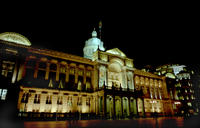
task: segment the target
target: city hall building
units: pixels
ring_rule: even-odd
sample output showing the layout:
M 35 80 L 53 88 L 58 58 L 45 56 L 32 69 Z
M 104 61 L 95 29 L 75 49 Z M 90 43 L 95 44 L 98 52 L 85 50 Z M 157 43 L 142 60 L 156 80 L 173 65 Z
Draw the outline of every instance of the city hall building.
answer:
M 95 29 L 92 33 L 92 37 L 86 41 L 83 49 L 84 57 L 82 57 L 48 49 L 40 49 L 32 47 L 30 41 L 25 37 L 17 33 L 7 32 L 0 34 L 0 67 L 1 75 L 7 78 L 10 82 L 9 86 L 19 86 L 20 89 L 17 96 L 18 98 L 16 106 L 18 111 L 18 116 L 23 117 L 36 118 L 68 118 L 76 116 L 80 118 L 104 118 L 111 119 L 139 117 L 145 117 L 153 116 L 155 113 L 161 116 L 173 115 L 172 102 L 167 91 L 166 81 L 164 76 L 160 76 L 139 70 L 134 67 L 133 60 L 127 57 L 123 52 L 116 48 L 105 50 L 103 43 L 97 36 Z M 9 90 L 0 87 L 0 95 L 1 100 L 6 100 L 6 94 Z

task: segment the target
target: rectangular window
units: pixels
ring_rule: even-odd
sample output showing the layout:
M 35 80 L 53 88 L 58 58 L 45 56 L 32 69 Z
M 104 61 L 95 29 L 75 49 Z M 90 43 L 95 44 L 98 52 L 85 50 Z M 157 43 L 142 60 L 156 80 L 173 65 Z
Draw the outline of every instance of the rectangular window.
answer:
M 67 101 L 67 105 L 70 106 L 72 106 L 72 97 L 69 96 Z
M 36 104 L 40 104 L 40 94 L 35 94 L 34 103 Z
M 7 90 L 8 89 L 0 89 L 0 99 L 2 100 L 6 100 Z
M 82 98 L 80 97 L 78 97 L 78 100 L 77 105 L 82 105 Z
M 5 76 L 6 77 L 11 78 L 13 73 L 14 68 L 14 64 L 16 63 L 8 61 L 4 61 L 3 60 L 2 65 L 1 69 L 2 67 L 1 75 Z
M 66 73 L 66 67 L 64 65 L 60 65 L 60 73 Z
M 52 71 L 56 71 L 57 67 L 57 65 L 55 64 L 51 64 L 50 67 L 51 72 Z
M 39 68 L 42 69 L 46 69 L 46 63 L 44 62 L 40 62 L 39 64 Z
M 26 64 L 26 67 L 29 68 L 35 68 L 36 62 L 35 60 L 28 60 Z
M 91 75 L 91 71 L 87 71 L 86 74 L 87 77 L 90 77 Z
M 79 76 L 83 76 L 83 70 L 79 70 L 78 73 Z
M 88 105 L 89 107 L 90 103 L 90 98 L 87 98 L 86 101 L 86 105 Z
M 75 75 L 75 69 L 74 68 L 70 68 L 70 69 L 69 73 L 73 75 L 74 73 Z
M 51 96 L 47 96 L 46 103 L 47 104 L 51 104 L 52 102 L 52 97 Z
M 46 71 L 40 70 L 38 72 L 37 78 L 40 80 L 45 80 Z
M 29 93 L 24 93 L 21 100 L 22 103 L 28 103 Z
M 57 104 L 60 105 L 62 105 L 62 96 L 59 96 L 57 100 Z

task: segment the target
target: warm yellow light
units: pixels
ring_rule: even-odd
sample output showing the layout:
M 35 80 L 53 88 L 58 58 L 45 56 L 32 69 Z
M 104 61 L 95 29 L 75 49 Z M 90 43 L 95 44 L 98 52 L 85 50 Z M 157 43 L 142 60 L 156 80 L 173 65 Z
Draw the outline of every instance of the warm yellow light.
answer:
M 86 106 L 82 106 L 82 113 L 87 113 L 88 112 L 88 108 Z
M 174 102 L 174 104 L 182 104 L 179 102 Z

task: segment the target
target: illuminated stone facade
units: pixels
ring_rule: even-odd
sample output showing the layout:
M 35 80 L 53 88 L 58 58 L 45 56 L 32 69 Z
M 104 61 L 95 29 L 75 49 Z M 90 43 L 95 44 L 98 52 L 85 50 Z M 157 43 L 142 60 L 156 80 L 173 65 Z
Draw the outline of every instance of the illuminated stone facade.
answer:
M 140 70 L 135 70 L 134 75 L 135 86 L 136 90 L 142 90 L 143 94 L 142 98 L 139 97 L 140 100 L 138 100 L 138 112 L 141 114 L 145 113 L 147 116 L 150 115 L 155 112 L 159 114 L 160 115 L 166 115 L 166 113 L 170 113 L 172 115 L 174 114 L 173 111 L 171 103 L 171 101 L 169 98 L 168 92 L 167 91 L 167 87 L 165 79 L 165 77 L 160 77 L 156 75 L 152 74 L 148 72 L 144 72 Z
M 85 56 L 85 58 L 61 52 L 44 49 L 39 49 L 26 45 L 21 45 L 28 43 L 23 39 L 21 43 L 9 41 L 1 38 L 0 42 L 1 48 L 1 74 L 9 78 L 11 82 L 20 85 L 20 91 L 18 97 L 18 102 L 17 107 L 19 111 L 19 116 L 30 117 L 52 117 L 67 118 L 76 113 L 89 117 L 120 118 L 131 118 L 135 116 L 151 116 L 155 113 L 162 115 L 173 115 L 173 111 L 166 87 L 165 77 L 161 77 L 156 75 L 138 70 L 134 68 L 133 59 L 128 58 L 124 53 L 117 48 L 105 51 L 103 47 L 103 43 L 98 44 L 99 50 L 97 49 L 90 53 L 90 57 Z M 93 40 L 91 40 L 86 46 L 87 48 L 94 44 Z M 20 36 L 22 35 L 14 35 L 18 37 Z M 96 38 L 97 35 L 92 35 Z

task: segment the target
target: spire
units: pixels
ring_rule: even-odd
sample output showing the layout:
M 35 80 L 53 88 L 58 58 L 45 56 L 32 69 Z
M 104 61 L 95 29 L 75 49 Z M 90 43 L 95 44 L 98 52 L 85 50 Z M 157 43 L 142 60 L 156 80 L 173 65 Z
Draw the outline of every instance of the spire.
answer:
M 92 33 L 92 37 L 97 37 L 97 32 L 95 31 L 95 27 Z

